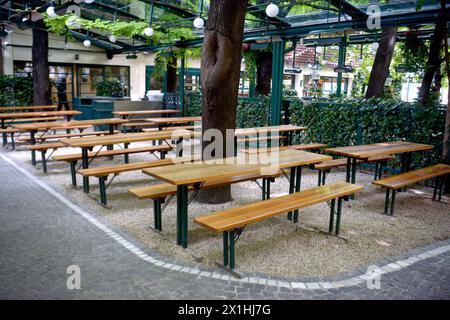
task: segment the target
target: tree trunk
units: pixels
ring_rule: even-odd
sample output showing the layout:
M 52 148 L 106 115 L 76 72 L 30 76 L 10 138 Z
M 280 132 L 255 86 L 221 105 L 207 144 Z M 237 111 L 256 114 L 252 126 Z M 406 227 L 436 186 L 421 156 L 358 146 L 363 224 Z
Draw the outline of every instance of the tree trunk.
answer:
M 167 87 L 166 89 L 168 93 L 175 93 L 177 90 L 177 61 L 176 57 L 172 56 L 168 61 L 166 69 L 167 69 L 166 80 Z
M 223 0 L 211 0 L 208 20 L 206 24 L 201 62 L 202 100 L 203 104 L 202 123 L 203 136 L 208 129 L 218 129 L 223 135 L 223 156 L 225 157 L 227 152 L 226 147 L 226 129 L 235 129 L 236 123 L 236 114 L 240 73 L 244 19 L 248 0 L 237 0 L 233 1 Z M 223 203 L 232 200 L 230 186 L 203 191 L 199 193 L 197 199 L 202 202 L 209 203 Z M 202 151 L 209 145 L 210 141 L 202 141 Z M 204 160 L 210 158 L 208 154 L 201 155 Z M 217 157 L 219 153 L 211 157 Z
M 445 22 L 440 22 L 436 24 L 435 29 L 433 35 L 433 39 L 431 43 L 428 58 L 426 69 L 423 78 L 421 87 L 420 87 L 418 99 L 423 103 L 426 103 L 429 99 L 430 91 L 435 74 L 441 64 L 440 55 L 442 45 L 442 41 L 445 35 Z
M 49 76 L 48 51 L 49 42 L 48 41 L 48 33 L 45 29 L 44 23 L 41 21 L 36 23 L 35 27 L 32 31 L 33 42 L 32 47 L 33 82 L 33 105 L 47 105 L 49 102 L 49 93 L 50 89 Z
M 256 79 L 255 95 L 258 96 L 264 95 L 265 96 L 269 95 L 271 90 L 272 66 L 272 51 L 262 51 L 257 54 L 256 60 L 256 66 L 257 70 Z
M 434 78 L 434 84 L 432 88 L 432 91 L 437 94 L 439 94 L 442 87 L 442 73 L 440 67 L 436 70 Z
M 368 86 L 366 93 L 366 98 L 378 98 L 382 97 L 384 89 L 384 85 L 389 74 L 389 69 L 391 62 L 394 50 L 396 40 L 397 32 L 397 28 L 388 28 L 383 30 L 379 44 L 379 48 L 378 48 L 370 75 Z

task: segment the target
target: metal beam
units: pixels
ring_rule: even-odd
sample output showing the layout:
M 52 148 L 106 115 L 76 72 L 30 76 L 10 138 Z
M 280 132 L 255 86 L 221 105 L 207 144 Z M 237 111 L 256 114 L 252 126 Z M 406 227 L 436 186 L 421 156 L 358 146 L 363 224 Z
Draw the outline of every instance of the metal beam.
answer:
M 366 19 L 367 21 L 368 16 L 365 12 L 356 7 L 344 0 L 329 0 L 330 3 L 335 7 L 344 13 L 352 17 L 352 19 Z
M 271 104 L 271 108 L 270 125 L 281 125 L 281 111 L 282 97 L 283 81 L 284 61 L 284 57 L 285 41 L 279 41 L 273 43 L 272 56 L 272 81 Z

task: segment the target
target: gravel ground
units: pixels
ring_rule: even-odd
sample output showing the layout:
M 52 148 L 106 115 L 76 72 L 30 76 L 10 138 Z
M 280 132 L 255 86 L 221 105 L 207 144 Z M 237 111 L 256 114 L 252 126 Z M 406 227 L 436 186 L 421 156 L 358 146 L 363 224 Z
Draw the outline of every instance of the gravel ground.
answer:
M 412 249 L 450 238 L 450 198 L 445 196 L 440 203 L 431 200 L 433 189 L 415 185 L 406 192 L 397 194 L 394 217 L 383 215 L 385 191 L 371 185 L 373 175 L 358 171 L 357 183 L 364 186 L 364 190 L 357 194 L 354 201 L 344 202 L 340 237 L 331 236 L 321 231 L 328 229 L 329 207 L 324 203 L 300 210 L 299 225 L 288 222 L 284 215 L 248 226 L 237 243 L 236 256 L 238 271 L 259 272 L 280 277 L 299 277 L 330 276 L 349 271 L 405 252 Z M 222 259 L 222 238 L 220 234 L 214 234 L 199 227 L 192 222 L 194 216 L 238 206 L 260 200 L 261 191 L 254 181 L 231 186 L 234 201 L 219 205 L 206 205 L 193 201 L 189 207 L 189 249 L 185 250 L 175 245 L 176 233 L 176 199 L 171 202 L 163 213 L 163 233 L 158 233 L 149 228 L 153 223 L 152 200 L 141 201 L 128 193 L 128 188 L 148 185 L 159 182 L 139 172 L 130 172 L 117 176 L 107 192 L 109 209 L 101 207 L 92 197 L 98 198 L 98 186 L 96 178 L 91 179 L 91 196 L 72 188 L 68 163 L 48 162 L 49 174 L 43 174 L 39 163 L 35 169 L 31 165 L 29 151 L 7 152 L 18 163 L 51 184 L 67 197 L 85 209 L 101 214 L 141 242 L 165 255 L 174 257 L 181 261 L 194 262 L 195 257 L 210 267 Z M 302 179 L 302 190 L 317 186 L 317 172 L 305 168 Z M 282 177 L 272 184 L 272 197 L 287 194 L 288 182 Z M 97 158 L 90 167 L 123 163 L 122 157 L 117 157 L 113 160 Z M 345 180 L 344 171 L 335 171 L 327 176 L 327 182 Z M 150 160 L 152 155 L 130 155 L 130 162 Z M 73 149 L 60 149 L 55 154 L 73 153 Z M 81 185 L 81 177 L 77 178 Z

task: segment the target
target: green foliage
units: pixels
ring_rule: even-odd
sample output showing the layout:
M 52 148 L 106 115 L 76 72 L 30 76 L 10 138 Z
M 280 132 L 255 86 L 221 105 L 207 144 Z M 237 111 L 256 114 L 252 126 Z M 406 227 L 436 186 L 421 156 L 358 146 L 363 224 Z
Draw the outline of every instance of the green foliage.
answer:
M 113 97 L 117 97 L 122 98 L 124 95 L 124 87 L 123 83 L 119 80 L 115 78 L 114 79 L 106 80 L 99 82 L 96 84 L 97 94 L 98 96 Z
M 433 151 L 414 156 L 414 165 L 419 167 L 432 163 L 437 163 L 441 157 L 445 117 L 445 111 L 436 104 L 422 105 L 415 103 L 398 103 L 381 99 L 361 100 L 329 100 L 295 101 L 290 104 L 290 124 L 308 126 L 308 134 L 302 142 L 316 142 L 325 143 L 332 147 L 365 144 L 387 141 L 405 140 L 420 143 L 432 144 L 436 147 Z M 398 167 L 400 163 L 394 162 L 391 166 Z
M 245 63 L 245 69 L 242 75 L 243 78 L 248 80 L 250 83 L 255 82 L 256 78 L 256 70 L 257 68 L 256 59 L 258 55 L 258 51 L 254 50 L 243 51 L 244 65 Z
M 0 75 L 0 106 L 25 106 L 32 105 L 33 91 L 33 85 L 31 76 L 23 77 L 11 75 Z
M 178 50 L 165 49 L 157 51 L 156 54 L 152 76 L 164 76 L 167 69 L 168 62 L 175 64 L 177 60 L 183 57 L 198 58 L 201 56 L 201 48 L 183 48 Z

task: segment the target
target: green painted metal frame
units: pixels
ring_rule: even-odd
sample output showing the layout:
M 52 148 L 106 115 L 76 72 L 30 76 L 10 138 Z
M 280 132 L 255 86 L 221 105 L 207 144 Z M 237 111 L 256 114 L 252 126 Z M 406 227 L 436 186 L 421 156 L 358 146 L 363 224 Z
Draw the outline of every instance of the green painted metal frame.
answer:
M 281 109 L 283 86 L 284 58 L 285 41 L 278 41 L 272 43 L 273 52 L 272 57 L 272 83 L 271 106 L 271 111 L 270 124 L 273 126 L 280 125 L 281 121 Z

